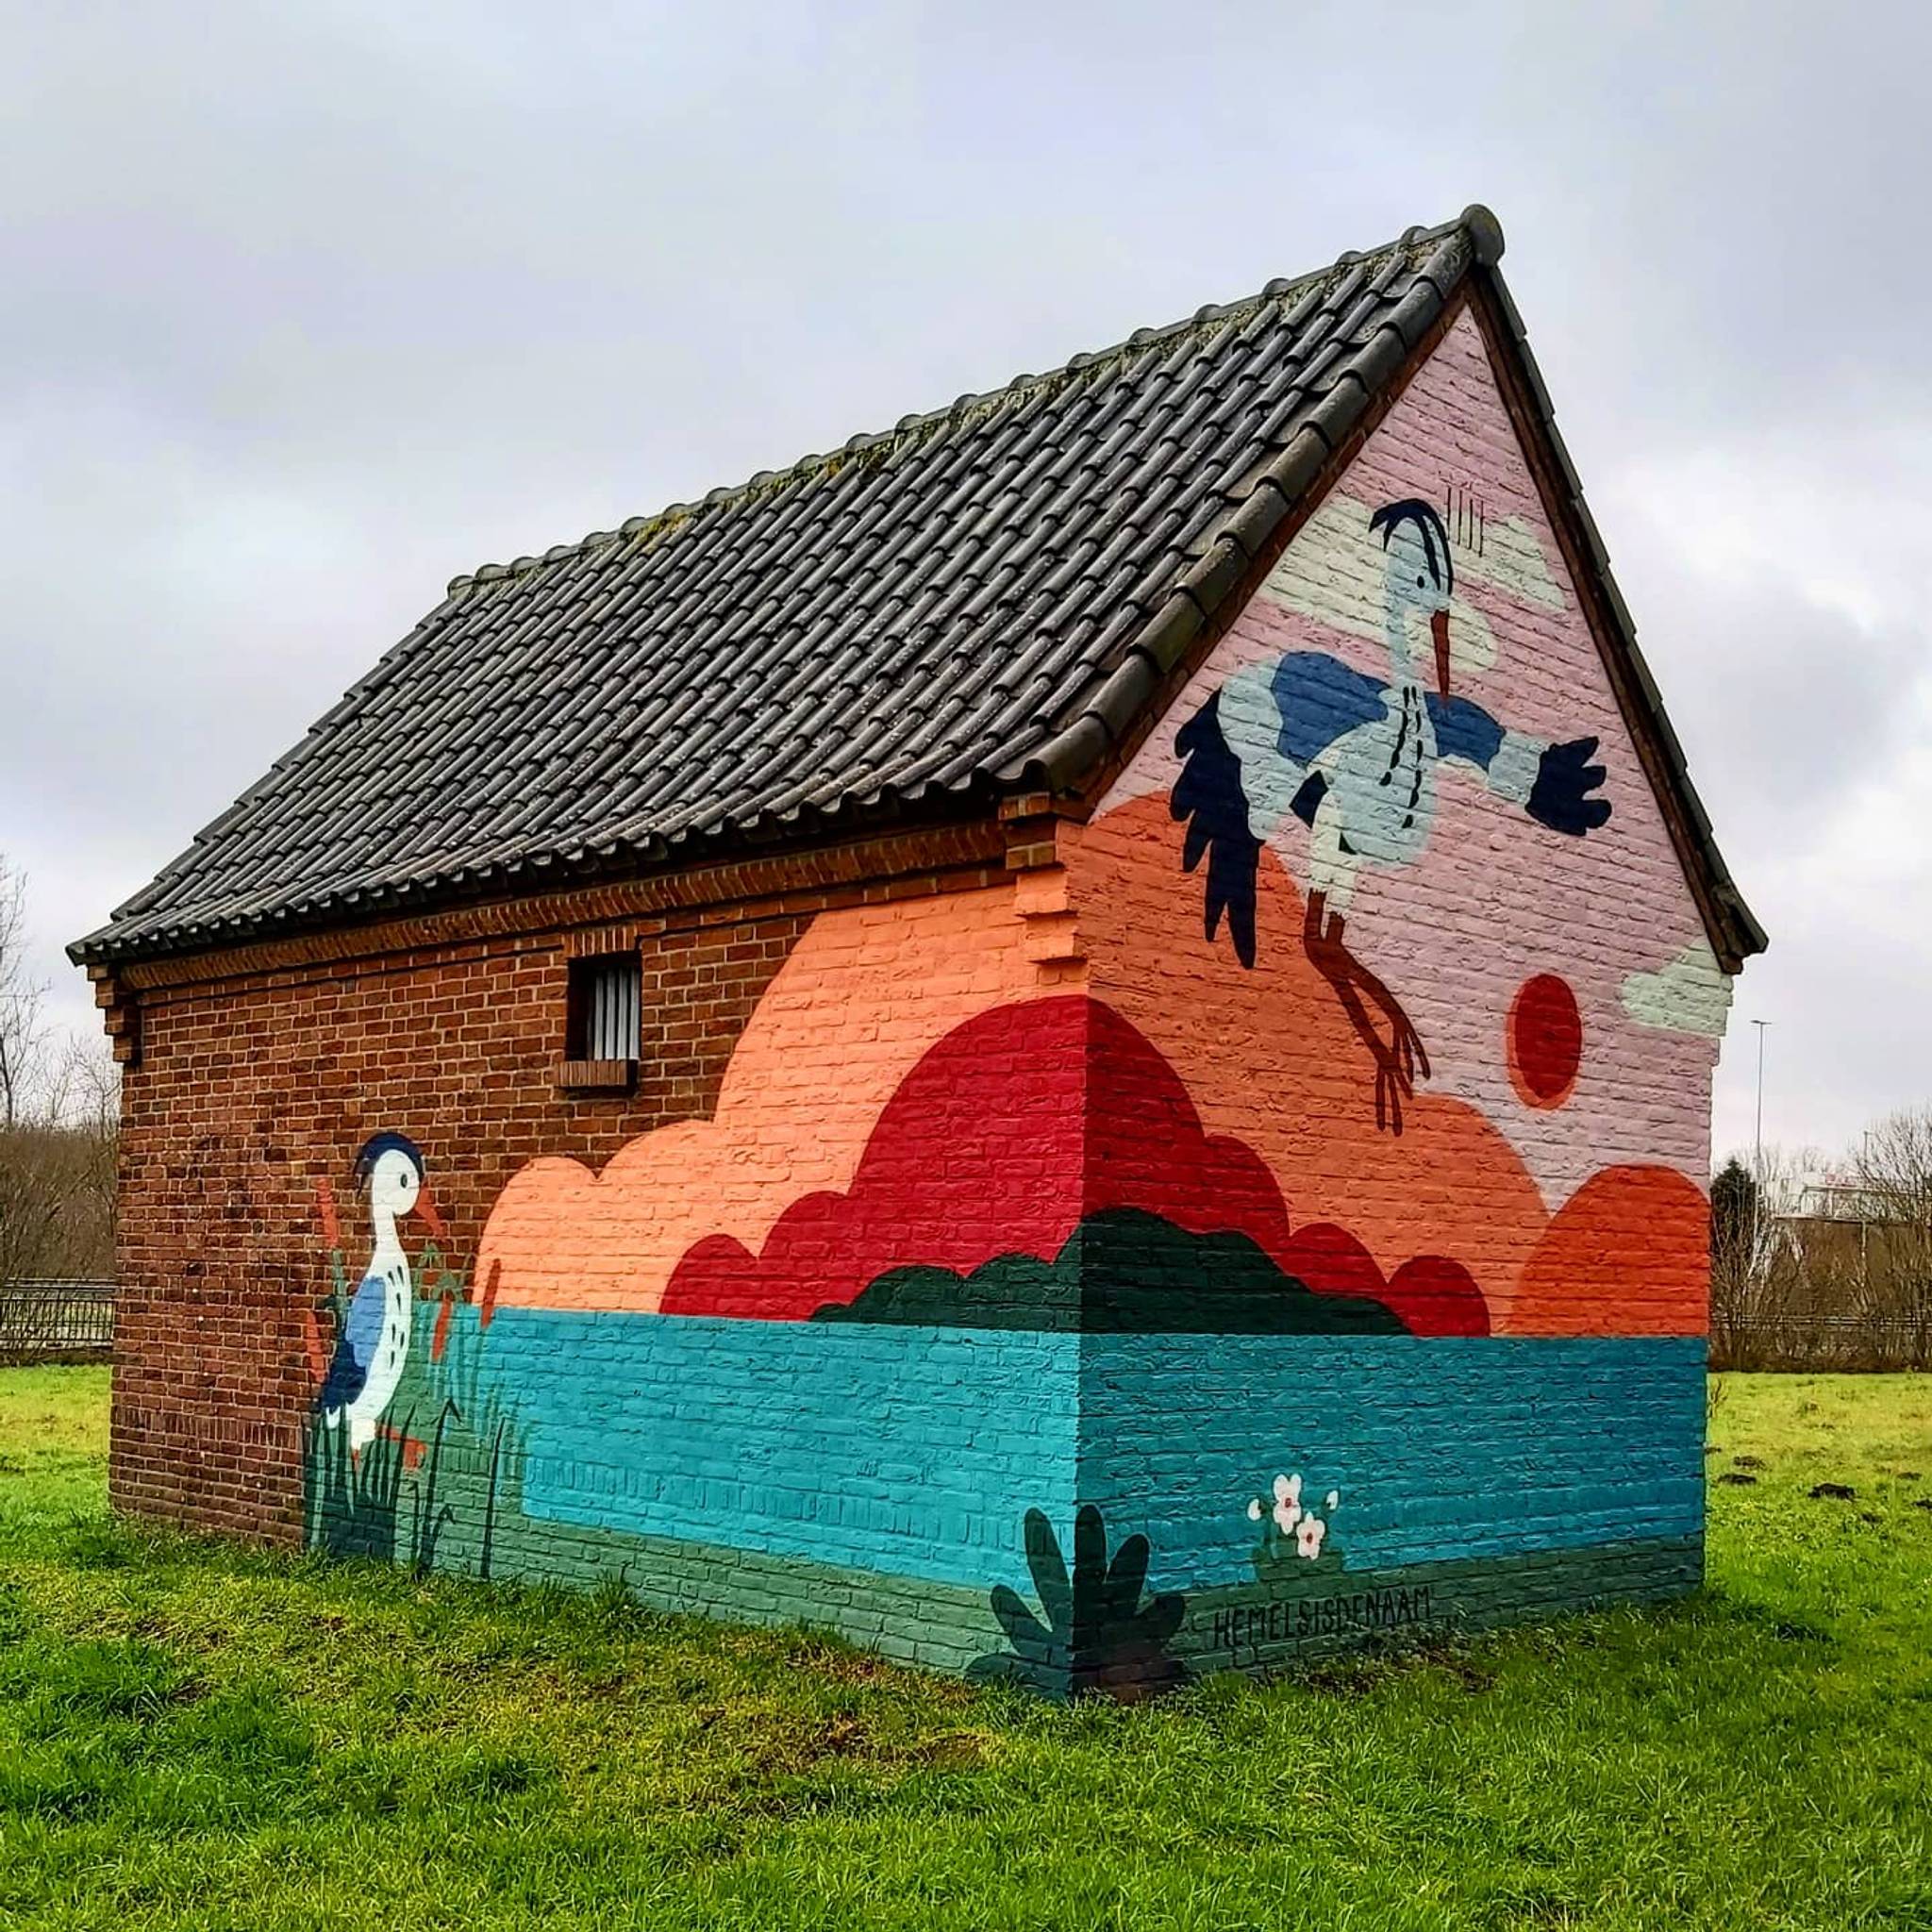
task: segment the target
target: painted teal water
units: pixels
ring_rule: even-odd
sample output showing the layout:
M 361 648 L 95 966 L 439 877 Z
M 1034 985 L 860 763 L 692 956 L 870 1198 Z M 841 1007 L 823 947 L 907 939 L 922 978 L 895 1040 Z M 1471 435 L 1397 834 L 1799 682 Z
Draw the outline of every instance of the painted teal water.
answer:
M 510 1309 L 499 1311 L 486 1337 L 485 1374 L 531 1431 L 522 1504 L 532 1516 L 989 1587 L 1024 1574 L 1024 1512 L 1074 1496 L 1077 1443 L 1078 1336 Z
M 1099 1505 L 1113 1541 L 1138 1528 L 1154 1542 L 1154 1583 L 1168 1589 L 1241 1580 L 1258 1532 L 1245 1507 L 1278 1474 L 1301 1473 L 1309 1501 L 1339 1491 L 1331 1532 L 1352 1570 L 1699 1534 L 1702 1523 L 1703 1343 L 1693 1341 L 1081 1335 L 811 1324 L 508 1308 L 489 1329 L 484 1374 L 529 1429 L 523 1503 L 532 1516 L 966 1584 L 1025 1583 L 1021 1520 L 1038 1506 L 1067 1530 L 1077 1500 Z
M 1699 1339 L 1299 1339 L 1288 1336 L 1088 1336 L 1082 1357 L 1080 1500 L 1097 1504 L 1109 1524 L 1148 1534 L 1160 1587 L 1184 1588 L 1245 1579 L 1261 1528 L 1246 1513 L 1252 1498 L 1272 1507 L 1274 1477 L 1301 1475 L 1303 1502 L 1317 1510 L 1352 1570 L 1701 1536 L 1704 1502 L 1705 1343 Z

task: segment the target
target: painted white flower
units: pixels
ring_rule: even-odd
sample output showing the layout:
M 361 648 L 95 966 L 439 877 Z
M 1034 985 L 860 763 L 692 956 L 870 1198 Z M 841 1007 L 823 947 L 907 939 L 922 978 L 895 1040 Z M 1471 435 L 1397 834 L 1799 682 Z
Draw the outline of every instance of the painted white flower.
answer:
M 1257 1522 L 1261 1519 L 1263 1512 L 1263 1507 L 1262 1500 L 1258 1497 L 1251 1498 L 1247 1507 L 1247 1514 L 1250 1521 Z
M 1297 1535 L 1297 1554 L 1304 1558 L 1313 1559 L 1319 1557 L 1322 1542 L 1326 1525 L 1321 1518 L 1310 1514 L 1302 1519 Z
M 1303 1514 L 1298 1504 L 1283 1501 L 1277 1503 L 1272 1513 L 1274 1523 L 1284 1536 L 1293 1532 Z
M 1339 1507 L 1340 1499 L 1338 1491 L 1331 1490 L 1326 1495 L 1326 1507 L 1331 1512 Z
M 1291 1505 L 1298 1505 L 1302 1488 L 1302 1478 L 1298 1473 L 1291 1475 L 1277 1474 L 1273 1484 L 1273 1493 L 1277 1503 Z

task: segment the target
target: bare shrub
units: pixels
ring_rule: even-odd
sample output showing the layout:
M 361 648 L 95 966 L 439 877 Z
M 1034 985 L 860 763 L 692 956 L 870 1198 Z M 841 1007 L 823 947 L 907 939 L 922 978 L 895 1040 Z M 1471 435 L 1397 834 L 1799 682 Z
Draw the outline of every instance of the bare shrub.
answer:
M 44 984 L 35 980 L 27 964 L 25 882 L 21 874 L 0 858 L 0 1283 L 36 1278 L 112 1278 L 119 1103 L 118 1073 L 105 1041 L 60 1041 L 43 1024 Z
M 1719 1172 L 1712 1188 L 1711 1361 L 1715 1367 L 1870 1370 L 1932 1367 L 1932 1109 L 1895 1113 L 1868 1132 L 1857 1158 L 1832 1170 L 1815 1153 L 1767 1149 L 1760 1178 L 1734 1158 Z
M 1897 1111 L 1869 1131 L 1854 1167 L 1861 1213 L 1856 1265 L 1856 1307 L 1882 1366 L 1932 1368 L 1932 1108 Z
M 1813 1321 L 1812 1293 L 1802 1253 L 1790 1230 L 1807 1191 L 1825 1170 L 1823 1158 L 1814 1150 L 1766 1147 L 1750 1171 L 1736 1155 L 1721 1170 L 1712 1186 L 1711 1275 L 1709 1355 L 1713 1368 L 1760 1369 L 1794 1366 L 1807 1356 Z
M 32 976 L 26 953 L 25 876 L 0 856 L 0 1128 L 11 1129 L 30 1108 L 44 1050 L 45 1036 L 42 1017 L 46 987 Z

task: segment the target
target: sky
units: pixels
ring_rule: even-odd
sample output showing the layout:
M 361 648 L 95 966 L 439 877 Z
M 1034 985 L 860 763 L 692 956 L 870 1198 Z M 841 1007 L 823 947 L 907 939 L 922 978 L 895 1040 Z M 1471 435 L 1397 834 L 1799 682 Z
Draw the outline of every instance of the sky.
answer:
M 1341 6 L 1123 0 L 958 5 L 336 5 L 0 4 L 0 533 L 8 595 L 0 638 L 0 853 L 27 872 L 36 958 L 60 1024 L 92 1028 L 90 992 L 60 951 L 183 846 L 468 569 L 566 541 L 1225 299 L 1485 201 L 1507 229 L 1506 268 L 1624 593 L 1733 873 L 1773 941 L 1742 976 L 1716 1088 L 1718 1151 L 1751 1142 L 1762 1019 L 1766 1141 L 1837 1148 L 1887 1110 L 1932 1101 L 1932 650 L 1920 607 L 1932 581 L 1932 220 L 1931 8 L 1873 5 Z

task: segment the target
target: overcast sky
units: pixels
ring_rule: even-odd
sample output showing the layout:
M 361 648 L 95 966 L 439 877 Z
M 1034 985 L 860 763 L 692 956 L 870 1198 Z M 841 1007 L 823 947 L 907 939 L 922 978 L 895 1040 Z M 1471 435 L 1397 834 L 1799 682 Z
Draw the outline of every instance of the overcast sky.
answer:
M 0 485 L 8 592 L 0 655 L 0 849 L 31 873 L 31 920 L 63 1022 L 92 1024 L 87 991 L 59 952 L 174 853 L 430 606 L 451 575 L 581 535 L 1188 312 L 1485 200 L 1508 234 L 1506 267 L 1650 658 L 1734 872 L 1774 941 L 1743 977 L 1719 1081 L 1719 1149 L 1751 1138 L 1756 1018 L 1770 1020 L 1766 1138 L 1836 1145 L 1885 1109 L 1932 1099 L 1932 641 L 1922 608 L 1932 581 L 1930 8 L 1898 7 L 1353 4 L 703 5 L 117 5 L 7 3 L 0 80 Z

